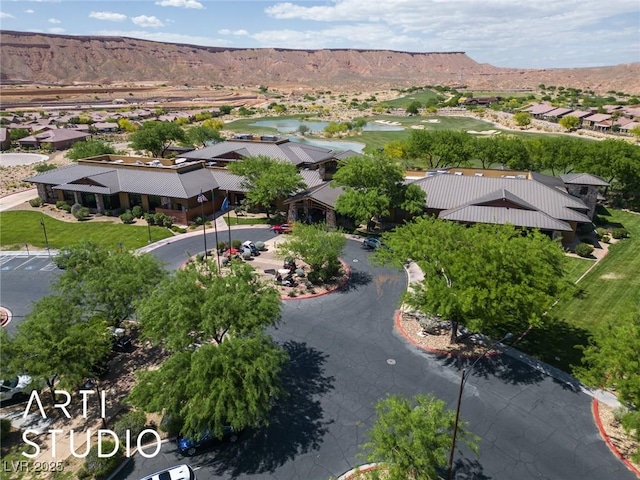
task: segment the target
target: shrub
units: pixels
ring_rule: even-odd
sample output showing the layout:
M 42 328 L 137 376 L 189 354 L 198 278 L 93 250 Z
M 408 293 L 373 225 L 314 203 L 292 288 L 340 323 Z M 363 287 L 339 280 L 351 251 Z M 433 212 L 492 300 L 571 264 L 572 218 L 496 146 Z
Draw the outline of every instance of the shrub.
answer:
M 163 226 L 170 229 L 173 223 L 173 218 L 161 212 L 160 212 L 153 214 L 154 222 L 155 224 L 159 226 Z
M 596 233 L 599 239 L 600 237 L 600 239 L 604 236 L 608 234 L 608 230 L 605 228 L 600 227 L 596 229 Z
M 614 239 L 621 239 L 629 237 L 629 231 L 624 228 L 616 228 L 612 230 L 611 234 Z
M 144 430 L 146 423 L 146 415 L 141 411 L 130 411 L 121 416 L 115 423 L 113 427 L 114 432 L 121 440 L 123 443 L 127 432 L 129 430 L 131 438 L 135 438 Z
M 57 201 L 55 205 L 57 209 L 62 210 L 68 212 L 70 212 L 71 208 L 71 206 L 65 201 Z
M 73 214 L 75 218 L 79 221 L 81 221 L 85 220 L 90 216 L 90 212 L 88 208 L 86 207 L 80 207 L 82 208 L 76 210 Z
M 315 270 L 313 270 L 308 273 L 307 277 L 309 282 L 313 283 L 311 284 L 316 284 L 320 283 L 321 277 L 321 273 Z
M 610 235 L 606 234 L 607 235 L 603 235 L 601 239 L 604 243 L 610 243 L 611 238 Z
M 165 432 L 170 436 L 175 436 L 179 434 L 182 427 L 183 422 L 179 416 L 174 415 L 166 413 L 163 416 L 158 427 L 161 431 Z
M 123 456 L 121 449 L 120 449 L 112 456 L 104 458 L 98 457 L 98 443 L 92 446 L 84 462 L 84 474 L 94 478 L 107 477 L 119 464 Z M 108 454 L 113 451 L 115 447 L 115 442 L 108 440 L 102 440 L 102 452 Z
M 581 243 L 577 245 L 575 249 L 575 253 L 581 257 L 588 257 L 593 253 L 594 249 L 595 248 L 591 245 L 586 243 Z
M 233 239 L 231 242 L 231 248 L 235 249 L 239 249 L 241 247 L 242 243 L 242 241 L 237 239 Z
M 41 173 L 52 170 L 58 168 L 54 165 L 46 163 L 40 163 L 34 167 L 34 169 L 37 173 Z
M 71 214 L 75 215 L 75 212 L 81 208 L 83 208 L 83 206 L 82 205 L 78 203 L 74 203 L 71 208 L 70 211 Z
M 199 226 L 203 224 L 204 222 L 202 218 L 203 217 L 196 217 L 193 222 L 194 225 Z
M 43 201 L 40 197 L 36 197 L 36 198 L 29 200 L 29 204 L 33 207 L 38 208 L 42 206 L 43 205 Z
M 1 419 L 0 420 L 0 442 L 4 442 L 8 436 L 10 432 L 11 428 L 11 420 L 7 418 L 3 418 Z
M 242 258 L 245 260 L 249 260 L 251 257 L 251 252 L 248 250 L 243 250 L 242 253 Z
M 119 216 L 120 220 L 125 224 L 130 224 L 134 223 L 135 219 L 135 218 L 129 210 L 127 210 L 127 211 Z
M 219 241 L 217 244 L 217 248 L 219 252 L 223 252 L 227 247 L 227 242 L 223 241 Z
M 146 222 L 150 225 L 154 225 L 156 224 L 155 219 L 155 215 L 147 214 L 146 213 L 145 218 Z
M 292 298 L 297 296 L 297 291 L 294 289 L 288 292 L 288 294 L 289 297 L 293 297 Z
M 265 244 L 265 243 L 261 241 L 256 241 L 258 242 L 255 242 L 256 249 L 259 251 L 263 251 L 266 249 Z
M 105 213 L 104 211 L 105 216 L 112 217 L 113 215 L 113 211 L 111 210 L 105 210 Z
M 134 205 L 131 210 L 131 214 L 136 218 L 140 218 L 142 217 L 144 213 L 142 207 L 138 205 Z
M 169 228 L 174 232 L 179 233 L 186 233 L 187 230 L 184 228 L 180 227 L 176 225 L 174 225 Z

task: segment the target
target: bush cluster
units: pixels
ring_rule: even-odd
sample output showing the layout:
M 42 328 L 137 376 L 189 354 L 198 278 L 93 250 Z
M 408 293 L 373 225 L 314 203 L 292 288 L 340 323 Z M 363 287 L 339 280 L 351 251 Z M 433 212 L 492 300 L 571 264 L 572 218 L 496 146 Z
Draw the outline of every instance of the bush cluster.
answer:
M 583 243 L 578 244 L 575 249 L 575 253 L 581 257 L 590 257 L 594 250 L 594 248 L 592 245 L 583 242 Z
M 80 206 L 82 207 L 74 211 L 76 212 L 72 212 L 73 216 L 79 221 L 81 221 L 85 220 L 90 216 L 90 212 L 89 208 Z
M 37 208 L 41 207 L 43 205 L 43 201 L 40 197 L 36 197 L 36 198 L 29 200 L 29 203 L 32 207 Z
M 137 438 L 140 433 L 145 429 L 146 423 L 146 415 L 141 411 L 131 411 L 121 416 L 115 423 L 113 429 L 114 433 L 121 439 L 121 443 L 124 442 L 127 430 L 130 431 L 131 438 Z
M 135 218 L 130 210 L 127 210 L 119 216 L 120 220 L 125 224 L 130 224 L 134 223 L 135 219 Z
M 171 228 L 173 224 L 173 218 L 161 212 L 158 212 L 154 214 L 147 214 L 145 217 L 146 221 L 151 225 L 155 225 L 168 228 Z
M 107 477 L 118 465 L 123 457 L 123 454 L 121 449 L 111 457 L 103 458 L 98 457 L 98 443 L 92 446 L 85 460 L 83 467 L 78 473 L 78 479 L 100 478 Z M 115 443 L 113 441 L 105 440 L 102 443 L 102 452 L 107 454 L 113 451 L 115 447 Z
M 68 213 L 72 212 L 71 211 L 71 206 L 65 201 L 57 201 L 56 204 L 56 208 L 60 210 L 62 210 Z
M 142 217 L 144 213 L 142 207 L 138 205 L 134 205 L 136 206 L 133 206 L 130 213 L 136 218 L 140 218 Z
M 611 235 L 614 239 L 621 239 L 629 237 L 629 231 L 624 228 L 616 228 L 612 230 Z
M 602 239 L 603 237 L 604 236 L 608 234 L 608 230 L 605 228 L 600 227 L 596 229 L 596 233 L 598 237 L 598 238 Z

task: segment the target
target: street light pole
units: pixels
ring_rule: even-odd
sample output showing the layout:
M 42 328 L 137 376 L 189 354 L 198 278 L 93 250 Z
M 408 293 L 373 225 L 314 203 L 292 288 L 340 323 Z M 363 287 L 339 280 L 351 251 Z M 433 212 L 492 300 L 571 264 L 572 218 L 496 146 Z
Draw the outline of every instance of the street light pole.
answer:
M 452 480 L 452 469 L 456 443 L 461 403 L 464 386 L 467 379 L 467 369 L 462 369 L 461 380 L 458 395 L 455 420 L 448 465 L 447 474 L 447 480 Z M 486 349 L 471 365 L 468 370 L 469 376 L 478 362 L 482 359 L 501 342 L 509 340 L 513 337 L 513 333 L 507 333 L 502 339 L 496 342 Z
M 148 243 L 152 243 L 151 230 L 150 225 L 151 227 L 149 216 L 151 214 L 147 214 L 147 218 L 148 234 Z
M 40 223 L 43 229 L 45 239 L 45 243 L 48 254 L 50 257 L 50 251 L 48 239 L 46 229 L 46 227 L 43 219 L 41 217 Z

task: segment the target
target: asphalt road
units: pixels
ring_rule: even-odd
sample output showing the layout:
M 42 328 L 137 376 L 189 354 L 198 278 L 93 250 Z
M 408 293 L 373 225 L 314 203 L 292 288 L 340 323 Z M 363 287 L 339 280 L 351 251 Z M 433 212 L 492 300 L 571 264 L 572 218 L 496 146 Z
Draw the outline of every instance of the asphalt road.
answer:
M 392 318 L 401 294 L 406 288 L 406 275 L 402 272 L 369 265 L 368 254 L 358 243 L 349 241 L 344 258 L 352 268 L 352 278 L 345 290 L 313 299 L 284 301 L 283 322 L 270 333 L 289 351 L 291 361 L 284 377 L 290 396 L 276 405 L 268 427 L 244 433 L 241 441 L 185 458 L 177 452 L 175 443 L 165 443 L 159 455 L 151 459 L 135 456 L 115 478 L 136 479 L 175 464 L 188 463 L 195 467 L 199 479 L 230 478 L 325 480 L 364 462 L 357 454 L 373 421 L 375 401 L 390 393 L 412 395 L 431 392 L 454 408 L 462 369 L 472 361 L 439 358 L 413 347 L 394 331 Z M 579 479 L 584 480 L 633 479 L 634 475 L 610 452 L 599 435 L 591 414 L 591 398 L 519 361 L 504 355 L 480 361 L 466 384 L 461 415 L 472 431 L 481 437 L 479 457 L 464 449 L 456 453 L 454 479 Z M 196 248 L 189 243 L 155 250 L 154 254 L 171 266 L 177 263 L 185 249 Z M 262 240 L 271 233 L 264 230 L 246 230 L 233 234 L 234 238 Z
M 275 406 L 268 428 L 245 432 L 238 443 L 207 451 L 190 458 L 181 457 L 172 441 L 164 444 L 159 455 L 151 459 L 134 456 L 114 478 L 137 479 L 171 465 L 188 462 L 196 469 L 199 480 L 232 478 L 326 480 L 364 462 L 357 454 L 373 421 L 375 402 L 389 393 L 412 395 L 431 392 L 454 408 L 462 369 L 472 361 L 441 358 L 425 353 L 404 340 L 393 328 L 393 315 L 402 292 L 406 289 L 406 275 L 402 272 L 369 265 L 367 252 L 356 242 L 349 241 L 343 257 L 352 267 L 352 278 L 344 290 L 313 299 L 284 301 L 282 323 L 270 333 L 289 351 L 291 360 L 283 378 L 290 395 Z M 598 433 L 592 417 L 590 397 L 506 355 L 480 361 L 465 386 L 461 415 L 472 431 L 481 437 L 479 457 L 464 449 L 456 453 L 454 479 L 538 479 L 622 480 L 636 478 L 608 449 Z M 27 313 L 32 302 L 49 293 L 49 286 L 57 274 L 56 270 L 26 269 L 28 264 L 1 271 L 0 300 L 18 317 Z M 187 259 L 186 252 L 193 254 L 203 250 L 202 236 L 194 236 L 156 249 L 152 252 L 170 268 L 175 268 Z M 234 230 L 231 238 L 265 240 L 274 235 L 267 229 Z M 214 245 L 213 233 L 208 236 L 209 249 Z

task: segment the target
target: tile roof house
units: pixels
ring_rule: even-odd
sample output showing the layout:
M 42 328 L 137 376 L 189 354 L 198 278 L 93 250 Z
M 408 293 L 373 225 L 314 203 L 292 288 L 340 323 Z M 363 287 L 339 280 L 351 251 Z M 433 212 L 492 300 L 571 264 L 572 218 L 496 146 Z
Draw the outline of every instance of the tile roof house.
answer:
M 56 150 L 60 150 L 68 148 L 78 141 L 84 141 L 91 136 L 91 134 L 77 131 L 72 129 L 54 129 L 28 136 L 18 140 L 18 142 L 22 148 L 40 148 L 44 143 L 49 144 Z
M 536 228 L 549 233 L 554 237 L 562 236 L 564 241 L 569 242 L 573 240 L 578 224 L 591 222 L 597 199 L 598 187 L 609 185 L 598 177 L 586 174 L 578 174 L 557 178 L 530 172 L 513 172 L 501 170 L 451 169 L 445 173 L 438 173 L 413 182 L 426 193 L 427 211 L 441 218 L 466 223 L 484 223 L 511 224 L 517 227 L 528 228 Z

